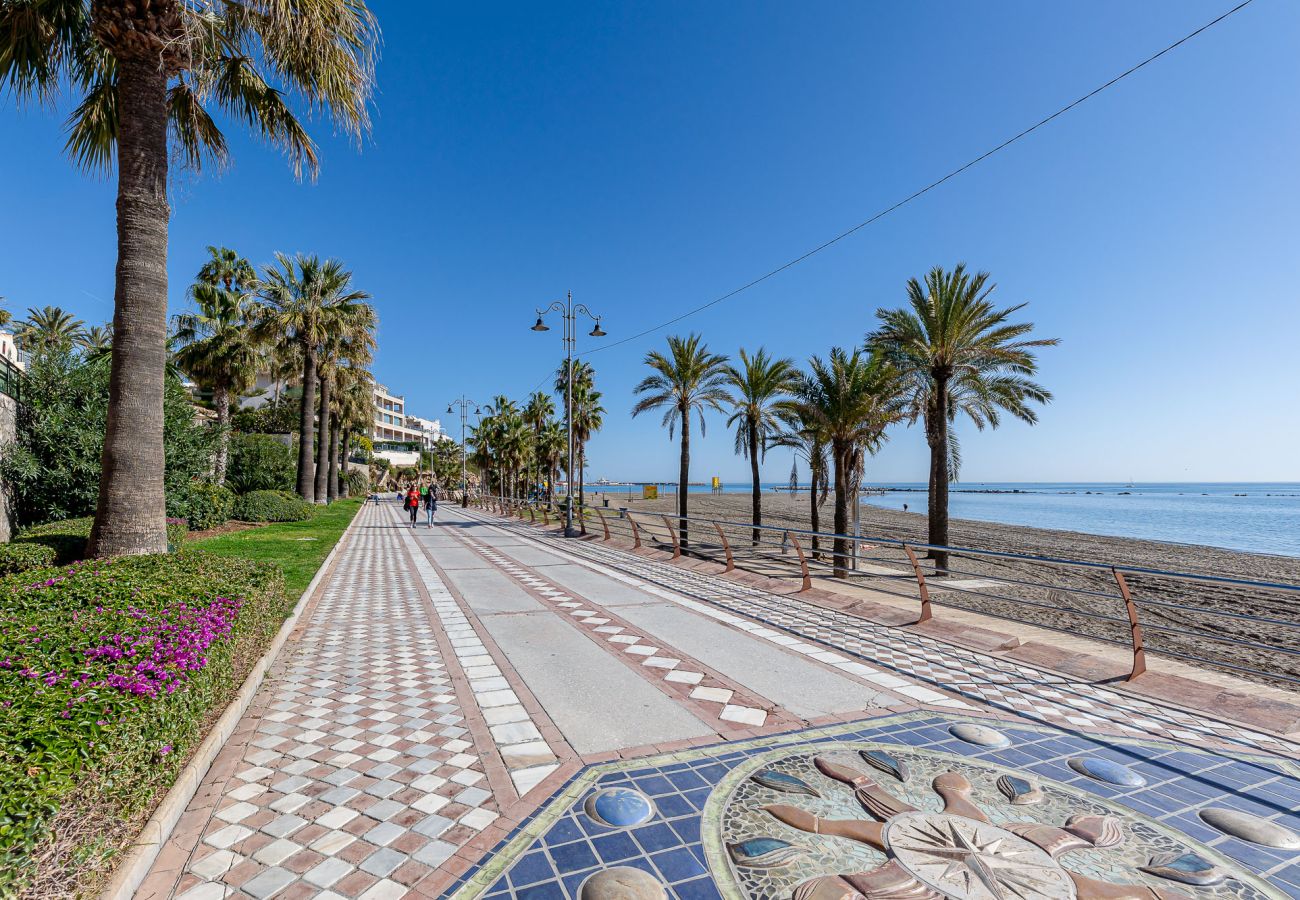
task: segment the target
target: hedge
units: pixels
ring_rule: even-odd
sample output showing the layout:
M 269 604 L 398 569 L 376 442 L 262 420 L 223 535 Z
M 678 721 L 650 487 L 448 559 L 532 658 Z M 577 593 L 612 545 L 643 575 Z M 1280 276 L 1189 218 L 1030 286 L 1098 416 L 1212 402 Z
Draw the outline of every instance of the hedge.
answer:
M 12 539 L 12 544 L 39 544 L 53 548 L 56 555 L 53 563 L 60 565 L 84 558 L 86 545 L 93 522 L 90 516 L 33 526 L 25 529 Z M 183 543 L 188 528 L 186 520 L 169 518 L 167 522 L 168 547 L 174 550 Z
M 48 567 L 56 564 L 57 554 L 53 547 L 35 543 L 9 543 L 0 545 L 0 576 L 40 567 Z
M 233 517 L 239 520 L 249 522 L 289 522 L 310 520 L 314 514 L 315 505 L 288 491 L 252 491 L 237 498 L 234 505 Z
M 190 530 L 202 531 L 217 527 L 229 520 L 235 497 L 231 489 L 208 482 L 194 481 L 167 495 L 167 511 L 169 516 L 187 519 Z
M 170 787 L 217 712 L 227 704 L 290 610 L 278 567 L 189 551 L 178 554 L 131 557 L 30 571 L 0 580 L 0 784 L 0 894 L 82 895 L 99 887 L 115 856 L 126 850 L 160 796 Z

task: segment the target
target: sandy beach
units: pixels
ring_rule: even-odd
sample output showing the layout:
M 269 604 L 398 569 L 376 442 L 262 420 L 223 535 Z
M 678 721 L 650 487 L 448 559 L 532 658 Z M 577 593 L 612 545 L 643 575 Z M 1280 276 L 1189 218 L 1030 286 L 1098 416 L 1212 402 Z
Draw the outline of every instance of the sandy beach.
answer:
M 1127 581 L 1140 607 L 1149 647 L 1220 661 L 1224 666 L 1243 665 L 1300 678 L 1300 656 L 1257 650 L 1230 641 L 1254 641 L 1300 650 L 1300 629 L 1203 614 L 1196 610 L 1263 616 L 1300 624 L 1293 595 L 1150 576 L 1130 576 Z M 951 545 L 974 549 L 1300 585 L 1300 558 L 1254 554 L 1217 548 L 955 519 L 950 523 Z M 1122 606 L 1114 600 L 1065 592 L 1063 587 L 1116 594 L 1116 584 L 1108 570 L 1085 570 L 998 558 L 963 556 L 950 563 L 964 578 L 995 577 L 1037 583 L 1033 586 L 1000 584 L 969 592 L 946 591 L 935 598 L 942 602 L 1027 622 L 1127 643 L 1127 626 L 1094 620 L 1078 613 L 1124 618 Z M 866 544 L 873 538 L 924 542 L 927 523 L 923 515 L 862 504 L 861 533 Z M 764 524 L 804 529 L 810 528 L 808 495 L 768 491 L 763 494 Z M 751 518 L 750 494 L 690 494 L 690 516 L 748 522 Z M 663 495 L 657 500 L 629 499 L 627 490 L 587 491 L 590 504 L 607 497 L 610 506 L 657 512 L 675 512 L 676 495 Z M 1161 626 L 1214 633 L 1226 638 L 1222 641 L 1162 631 Z M 833 514 L 832 499 L 820 507 L 821 531 L 830 531 Z M 877 547 L 865 551 L 896 565 L 900 554 Z M 1172 609 L 1159 605 L 1171 602 L 1190 609 Z M 1043 604 L 1046 608 L 1017 603 L 1016 599 Z

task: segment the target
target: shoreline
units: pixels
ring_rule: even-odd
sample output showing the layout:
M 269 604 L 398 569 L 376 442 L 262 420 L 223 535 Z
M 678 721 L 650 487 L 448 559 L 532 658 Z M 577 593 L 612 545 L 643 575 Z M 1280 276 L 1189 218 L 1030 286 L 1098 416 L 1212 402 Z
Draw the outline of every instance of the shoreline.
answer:
M 1010 580 L 982 590 L 944 590 L 936 578 L 930 590 L 941 591 L 937 603 L 1128 645 L 1129 631 L 1110 566 L 1118 565 L 1196 575 L 1207 575 L 1300 586 L 1300 559 L 1213 547 L 952 518 L 949 537 L 954 547 L 1097 564 L 1104 567 L 1086 569 L 1006 557 L 954 556 L 951 568 L 961 579 L 997 578 Z M 1207 613 L 1266 617 L 1300 626 L 1300 613 L 1293 598 L 1284 593 L 1217 583 L 1198 583 L 1156 575 L 1130 574 L 1125 577 L 1139 607 L 1149 649 L 1198 657 L 1206 666 L 1243 666 L 1300 679 L 1300 655 L 1242 644 L 1268 644 L 1300 652 L 1300 629 Z M 868 546 L 873 538 L 925 543 L 926 515 L 862 504 L 861 541 Z M 691 494 L 689 515 L 745 523 L 751 520 L 751 497 L 746 494 Z M 763 524 L 801 529 L 810 528 L 808 496 L 763 493 Z M 611 508 L 621 506 L 663 514 L 675 512 L 675 494 L 652 501 L 635 498 L 629 505 L 626 491 L 608 493 Z M 832 498 L 820 507 L 821 531 L 830 531 L 833 514 Z M 883 560 L 898 566 L 900 553 L 880 547 L 867 551 Z M 605 494 L 588 490 L 588 503 L 599 504 Z M 1240 676 L 1273 683 L 1265 675 L 1236 672 Z M 1224 642 L 1211 641 L 1204 633 L 1222 635 Z M 1179 635 L 1164 628 L 1203 633 Z

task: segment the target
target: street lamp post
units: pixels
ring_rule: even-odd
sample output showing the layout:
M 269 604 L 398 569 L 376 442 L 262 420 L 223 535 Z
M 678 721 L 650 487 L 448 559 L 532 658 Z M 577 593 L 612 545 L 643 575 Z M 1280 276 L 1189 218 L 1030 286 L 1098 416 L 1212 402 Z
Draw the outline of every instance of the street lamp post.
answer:
M 447 409 L 448 414 L 453 413 L 454 408 L 458 408 L 461 421 L 462 445 L 462 508 L 466 508 L 468 504 L 468 490 L 466 452 L 466 422 L 470 405 L 475 407 L 475 415 L 480 414 L 476 403 L 463 396 L 450 404 Z
M 565 537 L 576 537 L 577 533 L 573 526 L 573 503 L 574 465 L 575 451 L 572 402 L 573 354 L 576 341 L 576 317 L 580 313 L 593 320 L 594 326 L 589 336 L 601 337 L 607 334 L 600 327 L 601 317 L 594 314 L 583 304 L 574 304 L 570 290 L 564 300 L 556 300 L 544 309 L 537 309 L 537 320 L 531 330 L 539 332 L 549 331 L 549 327 L 543 322 L 543 317 L 550 312 L 560 312 L 563 320 L 563 340 L 566 351 L 566 395 L 565 402 L 568 439 L 568 450 L 566 470 L 566 486 L 567 498 L 565 518 Z

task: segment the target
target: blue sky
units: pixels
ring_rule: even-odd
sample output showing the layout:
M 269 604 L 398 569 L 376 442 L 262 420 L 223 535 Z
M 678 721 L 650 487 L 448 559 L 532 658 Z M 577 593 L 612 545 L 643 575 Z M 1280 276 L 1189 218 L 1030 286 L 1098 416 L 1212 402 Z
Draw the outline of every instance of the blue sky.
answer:
M 372 138 L 360 152 L 319 124 L 325 166 L 317 183 L 296 183 L 279 154 L 230 129 L 234 160 L 228 172 L 175 179 L 170 263 L 172 308 L 179 308 L 207 243 L 229 244 L 260 264 L 282 249 L 342 257 L 374 296 L 381 318 L 378 378 L 407 395 L 411 412 L 442 418 L 452 397 L 525 396 L 552 373 L 561 355 L 559 332 L 532 333 L 533 309 L 569 290 L 601 314 L 612 342 L 735 288 L 904 197 L 1227 9 L 1229 1 L 1117 2 L 1076 3 L 375 4 L 385 36 Z M 1300 172 L 1294 153 L 1300 141 L 1299 4 L 1261 0 L 1005 152 L 813 259 L 683 323 L 725 354 L 760 345 L 797 359 L 862 340 L 877 307 L 901 303 L 905 278 L 961 260 L 992 273 L 1003 303 L 1025 302 L 1040 332 L 1064 341 L 1042 355 L 1041 380 L 1057 395 L 1034 428 L 1013 424 L 982 434 L 963 424 L 964 480 L 1299 480 L 1296 337 L 1300 332 Z M 57 303 L 90 322 L 110 318 L 114 252 L 112 182 L 75 172 L 61 152 L 63 108 L 15 110 L 8 97 L 0 110 L 0 168 L 7 186 L 0 232 L 0 290 L 12 310 Z M 629 418 L 643 353 L 663 343 L 663 331 L 590 357 L 606 397 L 606 429 L 590 444 L 590 477 L 666 479 L 676 475 L 676 449 L 654 416 Z M 869 481 L 920 481 L 928 463 L 919 429 L 898 429 L 867 471 Z M 695 478 L 748 476 L 718 416 L 693 449 Z M 791 457 L 774 450 L 763 477 L 785 481 Z

